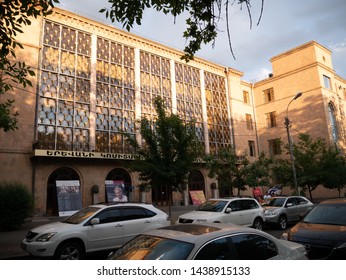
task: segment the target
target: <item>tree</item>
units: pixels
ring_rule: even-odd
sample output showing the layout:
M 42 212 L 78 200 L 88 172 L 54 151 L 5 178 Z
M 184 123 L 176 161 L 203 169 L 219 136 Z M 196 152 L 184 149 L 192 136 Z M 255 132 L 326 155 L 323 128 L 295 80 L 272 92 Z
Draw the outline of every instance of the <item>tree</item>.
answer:
M 341 191 L 346 185 L 346 160 L 345 155 L 342 155 L 339 150 L 334 147 L 328 147 L 323 153 L 321 162 L 322 166 L 322 172 L 321 174 L 324 187 L 331 189 L 337 189 L 339 193 L 339 197 L 341 197 Z
M 292 166 L 290 160 L 279 158 L 275 158 L 274 160 L 273 158 L 273 163 L 271 166 L 271 173 L 273 181 L 276 184 L 281 184 L 285 186 L 292 186 L 293 178 L 292 170 Z
M 253 187 L 264 186 L 268 186 L 270 182 L 271 175 L 270 174 L 270 168 L 272 163 L 271 159 L 266 157 L 264 153 L 261 153 L 256 161 L 253 162 L 244 167 L 243 174 L 244 172 L 244 183 L 250 187 L 255 188 Z
M 214 43 L 219 31 L 218 27 L 218 23 L 222 20 L 221 15 L 224 11 L 230 50 L 234 57 L 230 36 L 229 21 L 229 8 L 237 1 L 223 0 L 107 0 L 112 5 L 111 8 L 104 8 L 99 11 L 105 14 L 106 18 L 110 18 L 112 22 L 117 21 L 121 23 L 128 31 L 133 27 L 134 23 L 140 25 L 142 20 L 144 10 L 148 8 L 152 8 L 167 15 L 170 14 L 175 18 L 185 12 L 189 13 L 188 19 L 186 20 L 187 28 L 182 36 L 188 41 L 188 45 L 184 49 L 185 55 L 181 57 L 187 61 L 193 59 L 195 53 L 200 49 L 202 44 Z M 238 0 L 237 2 L 241 7 L 245 6 L 248 12 L 250 23 L 250 28 L 252 27 L 251 6 L 251 0 Z M 265 0 L 261 0 L 261 12 L 257 24 L 259 24 L 262 14 Z
M 234 188 L 238 189 L 238 194 L 239 196 L 240 190 L 244 190 L 245 187 L 244 176 L 242 169 L 249 164 L 249 162 L 246 157 L 244 153 L 240 158 L 233 147 L 228 148 L 220 149 L 217 154 L 210 154 L 205 157 L 206 163 L 209 170 L 208 177 L 218 179 L 219 189 L 222 195 L 227 195 L 234 196 Z
M 27 87 L 27 85 L 32 86 L 32 84 L 28 77 L 36 75 L 33 70 L 23 62 L 19 61 L 15 61 L 16 58 L 15 49 L 24 47 L 16 39 L 16 34 L 23 33 L 22 26 L 29 25 L 31 24 L 30 17 L 36 18 L 41 15 L 45 16 L 51 13 L 51 8 L 54 7 L 54 3 L 59 3 L 59 0 L 2 0 L 0 3 L 0 19 L 1 23 L 0 28 L 0 98 L 6 93 L 12 91 L 17 84 Z M 17 129 L 17 120 L 18 112 L 14 112 L 14 100 L 7 99 L 6 101 L 0 103 L 0 129 L 3 129 L 5 132 Z
M 294 153 L 298 185 L 308 190 L 309 194 L 311 200 L 313 200 L 312 196 L 312 192 L 318 185 L 322 184 L 322 174 L 323 168 L 322 161 L 324 152 L 327 148 L 327 145 L 324 139 L 318 138 L 315 140 L 308 134 L 303 133 L 299 135 L 299 139 L 298 143 L 293 145 L 293 155 Z
M 159 96 L 154 100 L 154 104 L 157 114 L 157 120 L 153 122 L 146 118 L 140 119 L 140 133 L 144 144 L 140 145 L 135 138 L 128 138 L 129 144 L 135 149 L 137 157 L 131 167 L 135 171 L 139 172 L 139 178 L 142 182 L 142 185 L 149 185 L 153 188 L 158 188 L 163 187 L 168 190 L 168 195 L 169 215 L 171 215 L 171 199 L 172 191 L 185 184 L 187 179 L 188 174 L 192 169 L 192 167 L 200 152 L 200 144 L 197 140 L 193 124 L 184 124 L 182 120 L 175 114 L 166 115 L 164 104 L 163 100 Z

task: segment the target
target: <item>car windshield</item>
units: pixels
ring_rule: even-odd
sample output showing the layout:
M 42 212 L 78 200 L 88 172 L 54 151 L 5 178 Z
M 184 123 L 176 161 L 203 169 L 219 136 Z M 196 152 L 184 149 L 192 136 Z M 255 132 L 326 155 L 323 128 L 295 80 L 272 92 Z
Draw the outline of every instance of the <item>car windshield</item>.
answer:
M 346 204 L 319 204 L 311 210 L 309 214 L 305 217 L 303 221 L 306 223 L 324 224 L 337 225 L 341 225 L 345 226 L 346 224 Z
M 183 260 L 187 258 L 194 246 L 194 244 L 189 243 L 175 240 L 158 237 L 154 236 L 144 235 L 139 235 L 126 244 L 109 257 L 109 259 L 114 260 Z
M 265 206 L 282 207 L 284 204 L 286 200 L 286 198 L 278 197 L 273 197 L 268 199 L 267 199 L 261 204 L 264 206 Z
M 218 212 L 222 212 L 222 211 L 227 203 L 228 203 L 228 201 L 210 200 L 208 200 L 200 205 L 200 206 L 196 208 L 196 211 L 201 211 Z
M 96 207 L 86 207 L 65 219 L 60 222 L 72 224 L 79 224 L 86 220 L 87 219 L 96 212 L 100 210 L 100 208 Z

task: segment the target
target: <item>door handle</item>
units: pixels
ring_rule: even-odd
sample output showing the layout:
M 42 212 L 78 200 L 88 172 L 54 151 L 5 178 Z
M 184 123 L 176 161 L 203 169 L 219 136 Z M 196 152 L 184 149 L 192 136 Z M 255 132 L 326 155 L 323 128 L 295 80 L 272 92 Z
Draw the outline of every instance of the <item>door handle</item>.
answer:
M 117 228 L 122 227 L 124 226 L 122 224 L 118 224 L 114 226 Z
M 145 223 L 150 223 L 150 220 L 146 220 Z

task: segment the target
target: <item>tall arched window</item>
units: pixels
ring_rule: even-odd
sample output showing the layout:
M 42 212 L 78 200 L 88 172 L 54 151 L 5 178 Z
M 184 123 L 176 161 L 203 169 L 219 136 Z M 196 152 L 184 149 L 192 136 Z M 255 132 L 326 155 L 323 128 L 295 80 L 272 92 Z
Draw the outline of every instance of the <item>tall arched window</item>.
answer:
M 335 108 L 334 104 L 330 102 L 328 105 L 328 110 L 331 127 L 331 130 L 334 143 L 336 144 L 338 140 L 338 133 L 337 124 Z

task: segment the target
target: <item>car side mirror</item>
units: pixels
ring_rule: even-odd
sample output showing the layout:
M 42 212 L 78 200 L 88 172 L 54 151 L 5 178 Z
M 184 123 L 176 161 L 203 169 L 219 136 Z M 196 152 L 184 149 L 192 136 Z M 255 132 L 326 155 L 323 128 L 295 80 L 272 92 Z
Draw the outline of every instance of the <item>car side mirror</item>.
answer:
M 288 208 L 293 206 L 293 203 L 287 203 L 286 206 Z
M 92 220 L 91 218 L 90 224 L 93 225 L 100 224 L 100 222 L 99 218 L 93 218 Z
M 225 213 L 229 214 L 230 213 L 232 212 L 232 208 L 228 207 L 227 209 L 226 207 Z

